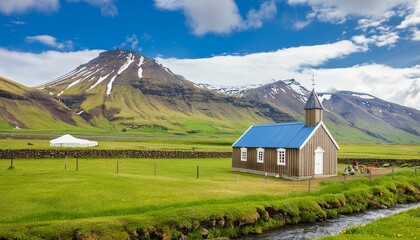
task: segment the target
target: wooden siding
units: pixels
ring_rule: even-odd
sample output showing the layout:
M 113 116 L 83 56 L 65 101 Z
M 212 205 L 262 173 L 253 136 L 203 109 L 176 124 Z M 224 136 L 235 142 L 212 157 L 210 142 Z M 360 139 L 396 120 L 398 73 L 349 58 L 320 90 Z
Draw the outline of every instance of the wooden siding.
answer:
M 241 148 L 233 148 L 232 161 L 232 168 L 237 169 L 250 170 L 250 172 L 270 173 L 270 175 L 274 175 L 278 174 L 282 177 L 286 177 L 300 179 L 305 178 L 310 176 L 314 176 L 314 164 L 315 156 L 314 151 L 320 146 L 324 151 L 323 174 L 318 176 L 332 176 L 337 174 L 337 149 L 333 142 L 328 135 L 324 128 L 321 125 L 307 142 L 301 150 L 297 149 L 286 149 L 286 165 L 277 165 L 277 149 L 271 148 L 265 148 L 264 155 L 264 163 L 257 163 L 257 152 L 256 148 L 247 148 L 247 161 L 241 161 Z
M 274 174 L 278 174 L 281 176 L 291 177 L 294 176 L 298 176 L 299 170 L 299 149 L 286 149 L 286 165 L 277 165 L 277 149 L 269 148 L 264 148 L 264 163 L 257 163 L 257 152 L 256 148 L 247 148 L 247 161 L 241 161 L 240 157 L 241 152 L 240 148 L 233 148 L 232 161 L 232 168 L 247 169 L 261 172 L 265 172 Z
M 328 135 L 324 128 L 321 125 L 301 150 L 300 155 L 300 166 L 298 176 L 314 176 L 314 159 L 315 157 L 314 152 L 319 146 L 324 150 L 323 175 L 337 175 L 337 149 L 333 142 Z
M 324 112 L 320 109 L 308 109 L 310 110 L 305 110 L 305 125 L 312 126 L 314 126 L 321 121 L 323 113 Z

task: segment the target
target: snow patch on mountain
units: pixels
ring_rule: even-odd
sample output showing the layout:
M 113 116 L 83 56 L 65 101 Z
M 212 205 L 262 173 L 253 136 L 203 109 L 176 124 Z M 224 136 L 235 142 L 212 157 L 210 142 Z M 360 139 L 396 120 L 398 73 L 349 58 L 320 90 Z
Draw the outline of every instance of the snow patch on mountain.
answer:
M 321 103 L 323 103 L 324 100 L 328 100 L 326 101 L 330 100 L 332 95 L 330 94 L 321 94 L 317 96 L 319 97 L 318 98 Z
M 138 64 L 136 65 L 140 68 L 138 68 L 138 74 L 140 80 L 142 77 L 143 70 L 141 66 L 144 64 L 144 58 L 145 57 L 141 56 Z
M 297 96 L 302 102 L 306 102 L 310 92 L 305 88 L 298 82 L 293 79 L 289 79 L 291 80 L 285 80 L 284 83 L 292 90 L 298 94 L 298 96 Z
M 364 99 L 371 100 L 372 99 L 376 99 L 372 96 L 368 95 L 362 95 L 354 93 L 352 93 L 352 96 L 357 97 Z
M 103 77 L 100 77 L 95 84 L 90 87 L 87 91 L 91 90 L 92 89 L 102 82 L 103 81 L 108 78 L 108 76 L 114 72 L 114 70 L 112 70 L 111 73 L 108 74 Z
M 203 83 L 197 83 L 199 84 L 194 84 L 198 87 L 207 89 L 215 91 L 222 94 L 233 96 L 242 96 L 242 94 L 248 90 L 255 88 L 261 87 L 263 85 L 261 84 L 256 84 L 244 86 L 231 86 L 215 85 Z
M 106 95 L 108 95 L 110 94 L 112 89 L 113 83 L 118 75 L 125 71 L 135 60 L 135 55 L 131 53 L 130 52 L 127 58 L 127 61 L 121 66 L 116 75 L 113 76 L 113 77 L 108 84 L 107 87 Z

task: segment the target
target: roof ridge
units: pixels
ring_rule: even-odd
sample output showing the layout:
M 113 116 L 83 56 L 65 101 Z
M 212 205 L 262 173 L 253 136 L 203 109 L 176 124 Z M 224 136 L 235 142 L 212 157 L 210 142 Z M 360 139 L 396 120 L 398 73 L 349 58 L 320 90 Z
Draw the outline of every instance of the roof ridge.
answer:
M 274 126 L 289 125 L 297 125 L 304 124 L 304 122 L 288 122 L 284 123 L 277 123 L 265 124 L 261 124 L 253 125 L 253 127 L 269 127 Z

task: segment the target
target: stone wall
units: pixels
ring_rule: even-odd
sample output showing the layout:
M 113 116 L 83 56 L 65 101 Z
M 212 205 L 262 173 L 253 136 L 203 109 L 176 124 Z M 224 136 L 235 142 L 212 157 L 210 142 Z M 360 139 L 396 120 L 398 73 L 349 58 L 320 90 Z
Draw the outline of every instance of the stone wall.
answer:
M 8 159 L 49 158 L 62 158 L 66 157 L 83 158 L 232 158 L 232 152 L 202 152 L 180 151 L 163 151 L 129 150 L 70 150 L 66 149 L 54 150 L 47 150 L 25 149 L 23 150 L 0 150 L 0 159 Z M 380 166 L 387 163 L 397 166 L 408 163 L 414 166 L 420 166 L 420 159 L 399 160 L 387 159 L 388 160 L 380 159 L 338 159 L 338 163 L 352 165 L 353 162 L 357 161 L 359 165 L 376 166 Z
M 40 158 L 62 158 L 66 157 L 83 158 L 231 158 L 231 152 L 198 152 L 176 151 L 156 151 L 134 150 L 38 150 L 26 149 L 24 150 L 0 150 L 0 159 L 5 159 Z

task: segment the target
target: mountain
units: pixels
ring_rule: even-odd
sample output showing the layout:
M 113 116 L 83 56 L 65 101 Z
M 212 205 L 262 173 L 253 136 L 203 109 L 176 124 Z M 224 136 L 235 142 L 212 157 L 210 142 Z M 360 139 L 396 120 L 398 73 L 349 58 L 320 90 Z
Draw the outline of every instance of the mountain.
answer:
M 333 93 L 319 93 L 320 99 L 325 108 L 324 115 L 324 121 L 333 133 L 338 141 L 356 141 L 379 142 L 420 143 L 420 111 L 382 100 L 373 96 L 366 94 L 347 91 L 340 91 Z M 303 107 L 309 92 L 309 90 L 300 85 L 296 80 L 292 80 L 279 81 L 256 88 L 248 90 L 242 93 L 243 98 L 251 102 L 263 102 L 300 120 L 304 120 L 304 112 Z
M 255 109 L 254 105 L 242 99 L 217 93 L 198 87 L 193 83 L 180 76 L 175 74 L 154 60 L 131 51 L 117 50 L 102 52 L 98 57 L 68 73 L 38 88 L 40 90 L 51 95 L 67 105 L 73 112 L 78 114 L 93 126 L 101 128 L 119 131 L 135 131 L 161 133 L 166 132 L 178 134 L 183 134 L 203 132 L 234 132 L 238 133 L 247 128 L 250 124 L 274 121 L 290 121 L 294 118 L 264 103 Z
M 18 129 L 28 129 L 47 130 L 52 128 L 61 129 L 74 129 L 80 126 L 85 126 L 86 124 L 83 120 L 63 104 L 52 97 L 45 94 L 37 90 L 23 86 L 8 79 L 0 77 L 0 129 L 9 129 L 13 128 Z

